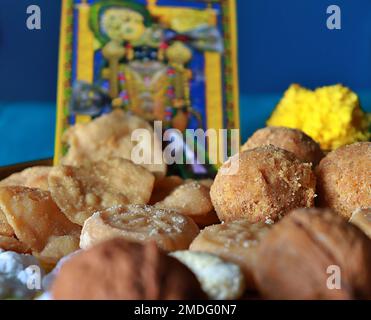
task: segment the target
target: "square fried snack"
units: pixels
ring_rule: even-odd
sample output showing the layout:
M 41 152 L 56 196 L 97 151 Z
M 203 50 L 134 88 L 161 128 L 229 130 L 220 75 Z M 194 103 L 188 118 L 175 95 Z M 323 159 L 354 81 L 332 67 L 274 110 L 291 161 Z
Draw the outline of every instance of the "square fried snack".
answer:
M 51 197 L 49 192 L 38 189 L 33 189 L 25 187 L 16 186 L 12 187 L 0 187 L 0 208 L 4 213 L 8 222 L 13 229 L 17 239 L 28 246 L 34 251 L 39 252 L 43 250 L 51 237 L 55 236 L 72 235 L 78 236 L 80 232 L 80 227 L 70 222 L 60 210 Z
M 132 141 L 132 133 L 138 129 L 145 129 L 149 139 L 140 142 L 144 150 L 150 150 L 162 155 L 161 141 L 157 138 L 151 125 L 146 121 L 136 116 L 128 114 L 121 110 L 116 110 L 111 113 L 100 117 L 88 123 L 79 123 L 68 129 L 63 137 L 63 141 L 68 144 L 69 148 L 68 152 L 65 157 L 61 160 L 62 164 L 77 166 L 92 161 L 98 161 L 113 157 L 120 157 L 126 159 L 131 159 L 131 153 L 137 142 Z M 150 161 L 150 163 L 142 165 L 158 177 L 166 175 L 167 167 L 163 160 L 160 165 Z
M 13 174 L 8 177 L 0 182 L 0 186 L 23 186 L 31 188 L 36 188 L 44 190 L 48 190 L 48 175 L 52 167 L 48 166 L 35 166 Z
M 90 217 L 94 212 L 119 205 L 130 204 L 145 204 L 149 201 L 153 188 L 155 179 L 153 174 L 146 169 L 122 158 L 112 158 L 104 161 L 93 162 L 79 167 L 65 166 L 61 166 L 53 168 L 49 175 L 49 187 L 53 198 L 57 204 L 69 219 L 76 224 L 83 225 L 86 219 Z

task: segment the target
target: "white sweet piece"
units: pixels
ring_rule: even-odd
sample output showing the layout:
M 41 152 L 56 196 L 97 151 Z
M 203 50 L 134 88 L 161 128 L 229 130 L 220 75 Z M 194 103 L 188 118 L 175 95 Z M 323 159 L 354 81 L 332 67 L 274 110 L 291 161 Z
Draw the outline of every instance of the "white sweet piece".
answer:
M 232 263 L 226 262 L 217 256 L 208 253 L 189 251 L 178 251 L 169 254 L 171 256 L 177 259 L 188 267 L 197 277 L 203 289 L 210 299 L 219 300 L 232 300 L 240 298 L 244 292 L 245 288 L 245 280 L 240 267 Z
M 44 273 L 37 259 L 30 255 L 20 254 L 13 252 L 0 250 L 0 299 L 8 298 L 27 299 L 34 297 L 38 291 L 34 289 L 28 289 L 27 284 L 32 282 L 30 276 L 35 277 L 35 267 L 40 273 L 41 278 Z

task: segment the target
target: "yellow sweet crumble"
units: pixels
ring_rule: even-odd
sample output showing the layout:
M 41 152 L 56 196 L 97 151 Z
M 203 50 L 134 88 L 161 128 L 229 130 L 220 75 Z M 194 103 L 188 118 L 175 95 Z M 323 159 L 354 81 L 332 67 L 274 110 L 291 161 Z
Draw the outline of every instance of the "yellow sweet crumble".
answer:
M 341 146 L 353 143 L 359 141 L 366 141 L 370 139 L 371 135 L 369 128 L 371 121 L 370 114 L 365 113 L 361 108 L 358 96 L 348 88 L 341 85 L 340 84 L 318 88 L 314 91 L 304 88 L 297 84 L 291 85 L 267 122 L 267 126 L 282 126 L 299 129 L 303 131 L 319 143 L 324 150 L 334 150 Z

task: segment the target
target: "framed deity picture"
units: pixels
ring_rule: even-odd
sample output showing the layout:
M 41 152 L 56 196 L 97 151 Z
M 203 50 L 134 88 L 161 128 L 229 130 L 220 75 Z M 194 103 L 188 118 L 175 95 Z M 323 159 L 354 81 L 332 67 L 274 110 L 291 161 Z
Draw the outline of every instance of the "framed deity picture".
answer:
M 132 113 L 150 122 L 161 121 L 164 128 L 174 128 L 183 132 L 187 129 L 228 129 L 239 128 L 236 10 L 235 0 L 64 0 L 63 5 L 60 47 L 59 74 L 55 160 L 57 164 L 69 149 L 63 138 L 64 133 L 69 127 L 78 123 L 85 123 L 119 108 Z

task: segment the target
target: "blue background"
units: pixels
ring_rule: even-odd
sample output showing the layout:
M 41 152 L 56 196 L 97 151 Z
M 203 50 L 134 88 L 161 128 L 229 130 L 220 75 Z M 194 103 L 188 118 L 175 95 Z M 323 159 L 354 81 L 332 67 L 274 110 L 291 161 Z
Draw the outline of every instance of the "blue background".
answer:
M 371 110 L 371 0 L 238 0 L 239 28 L 239 52 L 242 136 L 245 140 L 255 129 L 262 126 L 285 89 L 294 82 L 313 88 L 317 86 L 338 83 L 343 83 L 359 93 L 365 109 Z M 0 132 L 2 139 L 2 146 L 0 150 L 0 165 L 52 156 L 53 152 L 58 51 L 60 0 L 0 0 Z M 26 27 L 26 7 L 32 4 L 40 5 L 42 12 L 42 31 L 29 31 Z M 342 30 L 328 30 L 326 26 L 326 8 L 333 3 L 339 5 L 342 10 Z

